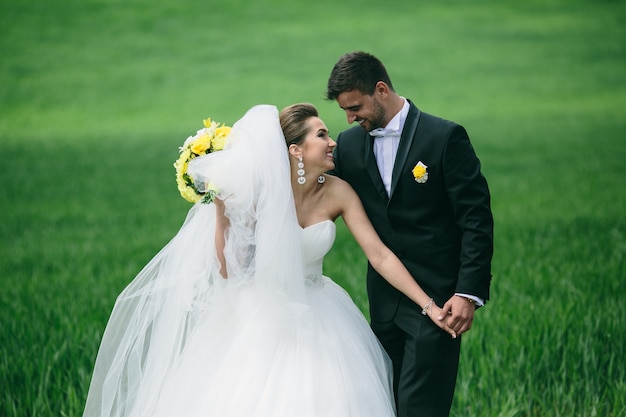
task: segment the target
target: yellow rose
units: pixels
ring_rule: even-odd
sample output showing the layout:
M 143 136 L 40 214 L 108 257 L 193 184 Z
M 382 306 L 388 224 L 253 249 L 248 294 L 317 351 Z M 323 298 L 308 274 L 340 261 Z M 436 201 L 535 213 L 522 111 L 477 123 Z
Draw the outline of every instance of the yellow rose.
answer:
M 182 173 L 181 175 L 177 175 L 176 179 L 177 187 L 179 191 L 183 192 L 187 186 L 187 184 L 183 177 Z
M 231 127 L 227 126 L 220 126 L 215 129 L 215 137 L 220 137 L 225 138 L 229 135 L 231 131 Z
M 181 153 L 179 160 L 181 165 L 189 160 L 191 156 L 191 151 L 189 148 L 185 148 Z
M 414 166 L 413 173 L 414 177 L 417 179 L 421 178 L 426 173 L 426 169 L 422 166 L 416 166 L 415 168 Z
M 424 183 L 427 181 L 428 177 L 427 167 L 428 166 L 424 165 L 420 160 L 415 166 L 412 171 L 412 173 L 414 177 L 416 182 L 420 183 Z
M 184 162 L 182 156 L 174 162 L 173 166 L 175 167 L 177 174 L 179 173 Z
M 180 193 L 183 198 L 189 202 L 194 203 L 198 202 L 200 200 L 201 196 L 196 193 L 191 187 L 186 187 L 183 189 L 179 189 Z
M 204 134 L 198 138 L 192 143 L 190 147 L 191 151 L 197 155 L 203 154 L 210 148 L 211 144 L 211 138 L 208 134 Z
M 231 127 L 227 126 L 221 126 L 215 129 L 215 136 L 218 137 L 226 137 L 230 134 L 231 130 Z

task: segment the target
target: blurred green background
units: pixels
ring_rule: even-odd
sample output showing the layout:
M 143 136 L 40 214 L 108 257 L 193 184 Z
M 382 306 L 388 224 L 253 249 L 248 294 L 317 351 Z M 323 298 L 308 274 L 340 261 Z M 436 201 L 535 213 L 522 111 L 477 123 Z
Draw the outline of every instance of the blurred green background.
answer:
M 293 1 L 0 0 L 0 387 L 0 416 L 80 416 L 99 341 L 116 296 L 179 228 L 190 205 L 177 194 L 172 164 L 182 141 L 197 130 L 206 116 L 231 125 L 251 106 L 265 102 L 280 107 L 303 100 L 317 105 L 333 136 L 349 126 L 337 105 L 323 99 L 327 77 L 338 56 L 353 49 L 370 51 L 385 63 L 397 91 L 425 110 L 466 126 L 491 187 L 496 230 L 492 301 L 478 313 L 473 329 L 465 338 L 452 416 L 618 416 L 626 414 L 626 318 L 624 262 L 626 197 L 623 179 L 626 163 L 626 26 L 626 4 L 620 1 L 544 0 L 517 2 L 488 0 L 425 2 L 413 1 Z M 326 273 L 344 286 L 367 315 L 363 255 L 340 222 L 337 242 L 325 265 Z

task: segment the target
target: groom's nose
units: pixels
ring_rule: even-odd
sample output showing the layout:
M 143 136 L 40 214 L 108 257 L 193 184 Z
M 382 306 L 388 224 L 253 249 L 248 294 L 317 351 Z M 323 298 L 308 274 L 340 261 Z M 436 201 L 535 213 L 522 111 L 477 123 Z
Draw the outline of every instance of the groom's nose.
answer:
M 357 114 L 355 112 L 348 110 L 346 110 L 346 115 L 348 123 L 348 124 L 352 124 L 357 118 Z

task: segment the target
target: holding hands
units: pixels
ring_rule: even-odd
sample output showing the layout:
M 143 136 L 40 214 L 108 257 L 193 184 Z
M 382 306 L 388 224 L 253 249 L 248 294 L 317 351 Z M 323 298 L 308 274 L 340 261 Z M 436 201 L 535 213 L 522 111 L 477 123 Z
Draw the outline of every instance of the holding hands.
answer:
M 431 298 L 423 307 L 422 314 L 426 315 L 439 327 L 448 333 L 454 338 L 470 330 L 473 321 L 475 309 L 475 305 L 473 301 L 462 296 L 454 295 L 444 304 L 443 308 L 438 307 Z
M 454 338 L 470 330 L 473 321 L 475 309 L 475 305 L 473 301 L 462 296 L 454 295 L 444 304 L 443 308 L 439 308 L 434 302 L 431 306 L 425 306 L 423 310 L 423 314 L 427 314 L 436 325 L 448 333 Z
M 444 310 L 435 304 L 432 297 L 427 304 L 425 304 L 422 310 L 422 314 L 428 316 L 433 322 L 433 323 L 446 332 L 450 334 L 452 338 L 456 338 L 457 334 L 452 328 L 448 327 L 446 321 L 443 320 L 444 317 L 443 312 Z

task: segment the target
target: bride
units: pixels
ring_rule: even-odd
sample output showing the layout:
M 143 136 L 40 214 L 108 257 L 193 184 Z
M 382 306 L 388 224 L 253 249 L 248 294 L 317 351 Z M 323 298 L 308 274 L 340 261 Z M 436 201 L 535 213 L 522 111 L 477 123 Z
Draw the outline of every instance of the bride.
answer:
M 383 245 L 369 222 L 355 193 L 343 180 L 323 174 L 334 167 L 332 153 L 335 144 L 313 105 L 295 104 L 278 113 L 276 107 L 265 105 L 253 107 L 233 126 L 224 150 L 192 159 L 188 172 L 199 189 L 213 187 L 219 191 L 214 204 L 195 203 L 177 235 L 158 253 L 118 297 L 102 339 L 83 416 L 287 417 L 295 416 L 382 417 L 395 415 L 390 360 L 348 294 L 322 273 L 323 259 L 335 240 L 335 219 L 341 216 L 374 267 L 394 286 L 419 305 L 437 326 L 455 336 L 439 318 L 441 309 L 425 294 L 394 255 Z

